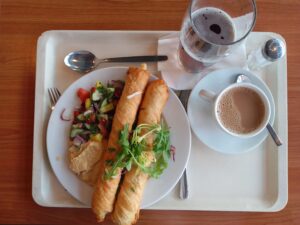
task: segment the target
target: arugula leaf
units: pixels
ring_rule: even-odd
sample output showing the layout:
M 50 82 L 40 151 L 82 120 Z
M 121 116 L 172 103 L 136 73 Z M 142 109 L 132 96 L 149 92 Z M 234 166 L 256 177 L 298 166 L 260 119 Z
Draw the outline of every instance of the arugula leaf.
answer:
M 128 124 L 127 123 L 124 127 L 124 129 L 120 132 L 119 141 L 120 146 L 122 150 L 116 156 L 116 158 L 109 169 L 105 171 L 104 178 L 105 179 L 110 179 L 117 174 L 116 173 L 117 168 L 123 168 L 127 166 L 126 162 L 128 161 L 128 160 L 124 158 L 128 158 L 128 150 L 130 146 L 130 144 L 128 140 L 129 134 L 128 128 Z
M 128 171 L 131 170 L 133 164 L 137 166 L 144 172 L 155 178 L 158 178 L 168 166 L 168 162 L 171 156 L 170 149 L 170 134 L 169 129 L 166 125 L 162 123 L 163 124 L 141 124 L 137 126 L 133 132 L 131 140 L 129 140 L 129 135 L 128 124 L 125 125 L 123 130 L 120 133 L 119 140 L 119 144 L 122 150 L 117 154 L 116 158 L 109 169 L 105 172 L 105 179 L 109 179 L 116 175 L 116 171 L 119 167 L 120 169 L 126 168 Z M 144 153 L 146 152 L 148 147 L 145 139 L 150 135 L 154 135 L 154 140 L 152 150 L 154 154 L 154 162 L 147 166 L 145 165 L 148 164 L 147 159 Z

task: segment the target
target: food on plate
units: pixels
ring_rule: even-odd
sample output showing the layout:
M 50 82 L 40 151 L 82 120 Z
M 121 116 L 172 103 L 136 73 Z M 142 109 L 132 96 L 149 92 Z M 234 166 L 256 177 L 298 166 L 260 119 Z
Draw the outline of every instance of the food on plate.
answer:
M 162 111 L 168 99 L 169 95 L 168 87 L 163 80 L 156 80 L 149 83 L 142 101 L 138 117 L 138 125 L 133 134 L 130 151 L 136 156 L 137 163 L 131 163 L 129 167 L 129 171 L 126 173 L 118 195 L 112 215 L 112 219 L 116 224 L 125 225 L 129 225 L 135 223 L 139 216 L 140 205 L 146 183 L 150 175 L 156 177 L 160 175 L 166 166 L 166 164 L 170 157 L 170 150 L 169 133 L 167 128 L 160 125 L 160 122 Z M 162 155 L 166 153 L 166 157 Z M 130 160 L 134 157 L 130 156 Z M 154 167 L 153 164 L 157 164 Z
M 74 118 L 72 122 L 70 134 L 70 147 L 68 151 L 69 167 L 75 173 L 84 181 L 92 186 L 94 185 L 99 175 L 100 159 L 104 148 L 106 150 L 108 135 L 111 129 L 112 120 L 115 110 L 115 108 L 123 90 L 124 81 L 114 80 L 105 85 L 98 81 L 95 86 L 88 90 L 81 88 L 78 89 L 77 94 L 82 105 L 74 111 Z
M 138 218 L 141 201 L 146 184 L 149 177 L 158 178 L 167 167 L 172 152 L 170 144 L 170 134 L 169 129 L 165 123 L 161 121 L 161 114 L 169 96 L 169 89 L 163 80 L 155 80 L 148 83 L 150 76 L 145 63 L 139 68 L 129 68 L 126 75 L 125 81 L 111 81 L 106 86 L 99 82 L 89 90 L 80 88 L 76 91 L 81 103 L 80 107 L 75 110 L 70 132 L 70 146 L 68 150 L 69 168 L 78 175 L 80 179 L 94 187 L 94 191 L 92 199 L 92 209 L 99 223 L 103 221 L 107 213 L 112 213 L 112 220 L 118 224 L 134 224 Z M 124 179 L 120 184 L 122 175 Z M 62 115 L 62 120 L 67 121 Z
M 92 209 L 96 216 L 98 222 L 103 221 L 107 213 L 112 212 L 116 194 L 119 184 L 121 176 L 122 168 L 118 168 L 114 171 L 114 175 L 107 180 L 107 171 L 111 169 L 111 162 L 114 162 L 116 156 L 121 150 L 119 143 L 119 135 L 126 125 L 129 132 L 130 132 L 136 116 L 140 103 L 142 99 L 142 95 L 150 77 L 150 73 L 145 69 L 147 69 L 145 64 L 138 68 L 129 68 L 126 76 L 124 88 L 120 99 L 116 107 L 111 130 L 109 137 L 107 150 L 106 150 L 101 158 L 101 164 L 99 176 L 93 195 L 92 204 Z
M 89 141 L 81 145 L 79 149 L 72 145 L 69 149 L 68 153 L 69 152 L 68 156 L 69 160 L 69 166 L 71 170 L 77 174 L 80 178 L 82 180 L 92 186 L 95 184 L 99 175 L 100 164 L 100 160 L 102 153 L 106 147 L 107 143 L 103 140 L 102 142 L 94 141 Z

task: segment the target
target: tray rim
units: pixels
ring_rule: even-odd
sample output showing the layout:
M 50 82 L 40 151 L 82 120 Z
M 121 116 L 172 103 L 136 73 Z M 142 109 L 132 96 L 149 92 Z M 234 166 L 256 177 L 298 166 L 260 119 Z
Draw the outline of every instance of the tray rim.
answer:
M 50 30 L 42 33 L 37 41 L 36 62 L 36 71 L 35 94 L 34 128 L 33 143 L 33 155 L 32 178 L 32 195 L 33 199 L 38 205 L 46 207 L 63 207 L 86 208 L 87 206 L 77 203 L 74 199 L 74 205 L 52 204 L 44 201 L 39 197 L 37 184 L 41 182 L 41 172 L 38 168 L 39 160 L 42 156 L 43 152 L 39 151 L 39 144 L 41 144 L 42 140 L 38 138 L 36 133 L 39 127 L 39 122 L 43 123 L 40 116 L 43 112 L 39 108 L 38 103 L 43 101 L 44 96 L 37 96 L 38 90 L 44 90 L 44 76 L 42 76 L 45 62 L 45 55 L 46 41 L 50 38 L 53 33 L 63 33 L 67 32 L 84 34 L 95 33 L 111 33 L 116 34 L 120 33 L 127 34 L 165 34 L 178 33 L 178 31 L 166 30 L 88 30 Z M 287 57 L 286 54 L 283 61 L 282 59 L 282 65 L 286 75 L 281 77 L 283 77 L 282 81 L 283 93 L 287 93 L 278 97 L 281 101 L 286 102 L 285 107 L 278 107 L 277 114 L 281 114 L 278 111 L 285 114 L 278 124 L 278 129 L 282 138 L 287 141 L 282 147 L 281 151 L 278 154 L 278 181 L 283 184 L 278 184 L 278 194 L 277 199 L 273 205 L 265 210 L 257 210 L 260 212 L 274 212 L 282 210 L 286 205 L 288 201 L 288 128 L 287 117 L 288 113 L 287 78 Z M 195 210 L 216 211 L 220 211 L 217 209 L 177 209 L 174 207 L 164 208 L 160 208 L 155 206 L 148 209 L 173 210 Z M 270 34 L 279 38 L 285 42 L 285 39 L 279 34 L 271 32 L 251 32 L 254 33 L 261 33 Z M 228 210 L 231 211 L 251 211 L 244 209 L 246 210 Z M 229 211 L 223 209 L 221 211 Z M 256 210 L 251 210 L 252 212 Z

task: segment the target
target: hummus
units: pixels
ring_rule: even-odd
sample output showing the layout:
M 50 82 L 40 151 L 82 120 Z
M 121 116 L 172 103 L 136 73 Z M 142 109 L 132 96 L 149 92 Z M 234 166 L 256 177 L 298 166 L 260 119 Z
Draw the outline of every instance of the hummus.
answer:
M 99 174 L 100 168 L 100 162 L 101 156 L 107 144 L 106 141 L 99 142 L 95 141 L 89 141 L 86 143 L 81 145 L 80 149 L 74 146 L 71 146 L 68 151 L 69 166 L 72 171 L 79 176 L 80 179 L 92 186 L 96 183 Z

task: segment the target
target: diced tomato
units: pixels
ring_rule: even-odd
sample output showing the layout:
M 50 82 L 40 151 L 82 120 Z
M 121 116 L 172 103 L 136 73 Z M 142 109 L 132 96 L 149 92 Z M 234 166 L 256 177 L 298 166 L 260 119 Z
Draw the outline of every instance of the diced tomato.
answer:
M 78 111 L 74 111 L 73 115 L 74 113 L 74 118 L 75 118 L 81 113 Z
M 93 113 L 92 115 L 91 113 L 89 117 L 86 121 L 86 123 L 90 124 L 95 122 L 96 120 L 96 115 Z
M 100 130 L 100 132 L 105 139 L 108 135 L 108 132 L 105 126 L 100 122 L 99 122 L 98 126 Z
M 90 97 L 90 92 L 82 88 L 79 88 L 77 92 L 77 95 L 80 99 L 82 103 L 84 103 L 86 99 Z
M 91 122 L 95 122 L 96 120 L 96 116 L 93 112 L 93 114 L 91 114 L 89 119 Z
M 94 93 L 96 89 L 97 88 L 93 87 L 91 89 L 91 93 Z
M 105 127 L 106 127 L 107 121 L 106 119 L 102 118 L 101 118 L 99 122 L 99 123 Z

